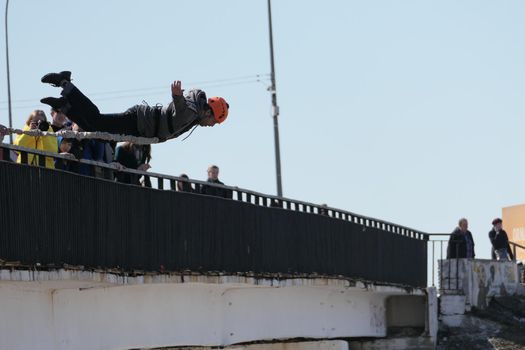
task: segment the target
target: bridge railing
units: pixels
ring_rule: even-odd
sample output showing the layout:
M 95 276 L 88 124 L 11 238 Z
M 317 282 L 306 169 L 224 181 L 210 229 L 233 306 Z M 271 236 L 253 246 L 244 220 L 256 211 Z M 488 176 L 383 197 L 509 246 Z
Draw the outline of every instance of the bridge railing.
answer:
M 93 168 L 95 173 L 101 174 L 100 168 L 111 174 L 113 179 L 117 173 L 125 173 L 138 175 L 150 180 L 152 179 L 152 189 L 179 191 L 178 184 L 190 184 L 193 190 L 198 191 L 203 186 L 207 186 L 224 189 L 231 193 L 231 199 L 260 206 L 281 208 L 287 210 L 323 215 L 373 228 L 377 228 L 389 232 L 416 239 L 428 240 L 428 235 L 421 231 L 409 227 L 335 208 L 294 199 L 266 194 L 251 190 L 232 186 L 228 186 L 192 179 L 187 179 L 176 176 L 136 170 L 127 168 L 121 169 L 107 163 L 81 159 L 75 159 L 64 155 L 0 143 L 0 151 L 7 155 L 10 150 L 21 154 L 21 164 L 28 164 L 28 154 L 38 155 L 38 166 L 45 167 L 45 158 L 60 159 L 66 162 L 72 162 L 80 164 L 85 164 Z
M 22 163 L 29 158 L 24 153 L 81 163 L 113 173 L 125 172 L 148 177 L 152 180 L 152 189 L 115 182 L 106 178 L 95 178 L 42 167 L 0 161 L 0 260 L 54 266 L 65 263 L 93 268 L 118 269 L 127 273 L 135 271 L 215 271 L 219 273 L 247 273 L 279 275 L 315 275 L 336 276 L 423 287 L 427 285 L 427 234 L 408 227 L 334 208 L 292 199 L 263 194 L 255 191 L 155 173 L 118 169 L 108 164 L 82 160 L 72 160 L 62 155 L 0 144 L 0 150 L 5 153 L 15 150 L 21 154 Z M 231 191 L 229 199 L 179 191 L 177 183 L 189 183 L 196 187 L 205 185 Z

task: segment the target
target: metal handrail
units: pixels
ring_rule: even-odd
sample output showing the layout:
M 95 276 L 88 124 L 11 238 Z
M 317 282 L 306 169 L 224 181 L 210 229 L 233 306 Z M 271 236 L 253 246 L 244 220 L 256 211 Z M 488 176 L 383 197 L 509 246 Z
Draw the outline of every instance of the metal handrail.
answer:
M 16 151 L 22 153 L 22 163 L 27 165 L 27 154 L 32 154 L 79 163 L 101 168 L 107 169 L 112 172 L 129 173 L 139 175 L 148 178 L 152 177 L 157 179 L 157 189 L 164 190 L 164 180 L 170 181 L 170 190 L 177 190 L 176 182 L 188 183 L 201 186 L 205 185 L 207 186 L 225 189 L 232 192 L 232 199 L 256 205 L 260 205 L 268 207 L 275 207 L 283 209 L 321 215 L 325 215 L 332 218 L 348 221 L 368 227 L 377 228 L 389 232 L 412 238 L 428 241 L 429 237 L 427 233 L 405 226 L 339 209 L 326 206 L 289 198 L 266 194 L 234 186 L 229 186 L 191 179 L 187 179 L 175 176 L 126 168 L 120 169 L 111 164 L 89 160 L 80 159 L 76 159 L 56 153 L 48 152 L 30 148 L 0 143 L 0 149 Z M 45 157 L 39 157 L 39 166 L 45 167 Z M 56 168 L 55 171 L 63 171 Z
M 450 236 L 450 234 L 442 233 L 430 233 L 428 242 L 431 243 L 432 247 L 432 287 L 435 287 L 435 256 L 435 245 L 438 241 L 439 242 L 440 248 L 440 260 L 442 263 L 443 257 L 443 242 L 447 242 L 449 240 L 435 240 L 431 238 L 434 236 Z M 440 279 L 440 284 L 441 286 L 442 282 Z
M 516 248 L 519 248 L 525 250 L 525 246 L 519 244 L 511 241 L 508 241 L 509 244 L 513 246 L 513 252 L 514 260 L 517 261 Z

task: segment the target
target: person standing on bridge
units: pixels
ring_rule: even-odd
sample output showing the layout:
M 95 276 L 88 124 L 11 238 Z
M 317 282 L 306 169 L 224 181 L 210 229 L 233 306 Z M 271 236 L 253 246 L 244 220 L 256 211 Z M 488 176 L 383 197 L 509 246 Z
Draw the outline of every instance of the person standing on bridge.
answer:
M 455 229 L 450 236 L 447 249 L 447 259 L 462 258 L 475 258 L 474 243 L 473 238 L 471 233 L 468 229 L 468 222 L 466 218 L 462 218 L 458 221 L 458 225 Z
M 48 97 L 41 99 L 42 103 L 50 105 L 54 109 L 63 113 L 72 121 L 76 123 L 85 131 L 97 131 L 151 138 L 156 137 L 162 142 L 175 138 L 197 126 L 213 126 L 224 121 L 228 117 L 229 105 L 222 97 L 212 97 L 207 99 L 204 91 L 196 89 L 189 91 L 184 97 L 180 81 L 174 81 L 171 85 L 171 91 L 172 101 L 165 107 L 160 106 L 136 105 L 122 113 L 110 114 L 101 114 L 97 106 L 82 93 L 76 86 L 71 83 L 71 72 L 63 71 L 59 73 L 50 73 L 43 76 L 41 81 L 63 89 L 60 98 Z
M 502 228 L 502 220 L 499 218 L 497 218 L 492 221 L 493 228 L 489 233 L 489 238 L 491 242 L 492 246 L 492 258 L 503 261 L 514 260 L 514 256 L 510 246 L 508 237 L 506 232 Z
M 230 199 L 232 198 L 232 193 L 229 189 L 221 187 L 216 187 L 212 185 L 202 185 L 200 192 L 202 194 Z M 223 185 L 225 184 L 218 179 L 219 174 L 219 167 L 215 165 L 210 165 L 207 170 L 208 177 L 207 182 L 211 184 L 216 184 L 225 186 Z

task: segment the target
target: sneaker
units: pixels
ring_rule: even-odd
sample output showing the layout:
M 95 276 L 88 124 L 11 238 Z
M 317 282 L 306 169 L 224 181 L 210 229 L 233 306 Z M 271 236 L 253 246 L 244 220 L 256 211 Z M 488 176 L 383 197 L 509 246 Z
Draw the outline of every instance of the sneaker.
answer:
M 71 81 L 71 72 L 69 71 L 63 71 L 59 73 L 49 73 L 45 75 L 41 78 L 41 82 L 51 84 L 51 85 L 59 88 L 64 81 L 69 82 Z
M 66 106 L 68 103 L 67 99 L 63 97 L 57 98 L 51 97 L 47 97 L 40 100 L 41 103 L 46 104 L 50 106 L 57 111 Z

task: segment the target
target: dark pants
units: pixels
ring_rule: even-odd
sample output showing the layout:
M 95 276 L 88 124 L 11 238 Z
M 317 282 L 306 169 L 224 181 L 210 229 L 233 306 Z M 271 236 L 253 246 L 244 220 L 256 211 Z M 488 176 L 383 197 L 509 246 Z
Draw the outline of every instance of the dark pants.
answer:
M 137 121 L 136 108 L 133 107 L 123 113 L 109 114 L 101 114 L 97 106 L 90 100 L 75 86 L 69 82 L 62 92 L 62 96 L 66 98 L 70 105 L 64 112 L 69 119 L 79 125 L 85 131 L 97 131 L 136 136 L 141 136 L 138 131 L 137 126 Z

